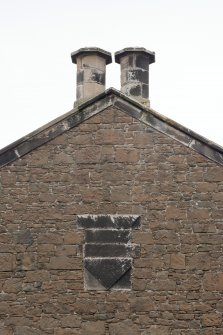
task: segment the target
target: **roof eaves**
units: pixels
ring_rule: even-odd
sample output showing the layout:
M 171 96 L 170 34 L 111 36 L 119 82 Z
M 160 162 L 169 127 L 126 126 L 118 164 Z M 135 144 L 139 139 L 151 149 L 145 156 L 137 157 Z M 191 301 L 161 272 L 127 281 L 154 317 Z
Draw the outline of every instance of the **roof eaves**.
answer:
M 112 96 L 107 94 L 105 92 L 85 102 L 79 104 L 75 104 L 75 108 L 50 122 L 16 141 L 7 146 L 0 150 L 0 168 L 12 162 L 28 153 L 53 139 L 62 134 L 66 131 L 76 126 L 91 117 L 102 111 L 113 104 L 112 100 Z

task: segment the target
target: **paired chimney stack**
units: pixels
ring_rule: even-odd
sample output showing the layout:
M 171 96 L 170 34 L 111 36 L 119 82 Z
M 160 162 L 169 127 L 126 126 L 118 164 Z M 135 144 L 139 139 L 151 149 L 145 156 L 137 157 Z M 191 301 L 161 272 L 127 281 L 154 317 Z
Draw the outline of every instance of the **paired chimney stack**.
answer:
M 126 95 L 136 100 L 145 105 L 149 105 L 149 65 L 155 61 L 155 53 L 147 50 L 144 48 L 126 48 L 115 53 L 115 62 L 121 64 L 121 91 Z
M 105 91 L 106 69 L 106 65 L 111 63 L 112 61 L 111 53 L 95 47 L 91 47 L 89 48 L 82 48 L 71 54 L 71 58 L 73 63 L 77 64 L 77 75 L 76 98 L 78 100 L 83 100 L 91 98 Z
M 115 61 L 121 65 L 121 91 L 126 95 L 149 107 L 149 65 L 155 61 L 155 53 L 142 48 L 136 48 L 126 48 L 115 53 Z M 82 48 L 71 54 L 71 58 L 73 63 L 77 64 L 77 80 L 76 97 L 77 101 L 90 99 L 105 91 L 106 71 L 106 65 L 111 63 L 112 61 L 111 53 L 101 49 L 93 47 L 89 48 Z

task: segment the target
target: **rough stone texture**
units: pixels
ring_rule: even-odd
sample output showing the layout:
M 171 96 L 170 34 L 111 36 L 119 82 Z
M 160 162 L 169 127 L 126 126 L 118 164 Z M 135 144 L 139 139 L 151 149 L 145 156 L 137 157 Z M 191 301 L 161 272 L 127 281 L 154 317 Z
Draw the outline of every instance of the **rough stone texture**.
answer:
M 112 258 L 86 258 L 84 264 L 85 262 L 85 268 L 96 279 L 107 289 L 111 288 L 112 287 L 124 277 L 131 268 L 132 263 L 130 259 Z M 126 282 L 127 287 L 128 289 L 130 284 L 129 280 L 129 277 L 127 277 Z M 91 289 L 91 286 L 89 282 L 88 285 Z
M 145 105 L 149 106 L 149 64 L 155 62 L 155 53 L 147 50 L 143 48 L 126 48 L 115 53 L 115 61 L 121 65 L 121 90 L 125 95 L 129 96 L 134 99 Z
M 112 230 L 106 229 L 108 230 L 103 229 L 93 230 L 87 229 L 89 230 L 85 230 L 85 242 L 88 243 L 125 243 L 129 242 L 131 231 L 129 230 Z
M 104 92 L 105 88 L 106 64 L 109 64 L 112 60 L 110 53 L 101 49 L 96 48 L 82 48 L 71 54 L 72 62 L 77 63 L 77 77 L 76 96 L 77 100 L 85 100 L 94 97 L 103 92 Z
M 222 315 L 223 281 L 222 249 L 223 233 L 223 172 L 222 167 L 192 150 L 114 108 L 110 108 L 8 165 L 1 168 L 0 175 L 0 333 L 5 335 L 50 334 L 54 335 L 87 334 L 116 334 L 118 330 L 136 334 L 201 335 L 223 335 Z M 84 231 L 77 226 L 77 215 L 122 214 L 141 216 L 141 228 L 132 232 L 131 242 L 141 245 L 141 257 L 133 258 L 132 279 L 132 290 L 114 291 L 86 291 L 84 287 L 83 258 Z

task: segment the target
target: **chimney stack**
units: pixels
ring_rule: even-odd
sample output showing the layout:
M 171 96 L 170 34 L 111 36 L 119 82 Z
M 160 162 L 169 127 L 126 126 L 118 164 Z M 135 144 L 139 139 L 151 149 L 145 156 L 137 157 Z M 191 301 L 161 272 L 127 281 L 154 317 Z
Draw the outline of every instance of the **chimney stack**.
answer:
M 105 91 L 105 87 L 106 77 L 106 65 L 111 63 L 112 61 L 111 53 L 95 47 L 82 48 L 70 54 L 73 63 L 77 64 L 77 75 L 76 98 L 78 100 L 84 100 L 92 98 Z
M 149 106 L 149 64 L 154 63 L 155 61 L 155 53 L 140 47 L 126 48 L 116 52 L 115 55 L 115 62 L 121 64 L 121 91 L 128 96 L 136 100 L 145 105 Z

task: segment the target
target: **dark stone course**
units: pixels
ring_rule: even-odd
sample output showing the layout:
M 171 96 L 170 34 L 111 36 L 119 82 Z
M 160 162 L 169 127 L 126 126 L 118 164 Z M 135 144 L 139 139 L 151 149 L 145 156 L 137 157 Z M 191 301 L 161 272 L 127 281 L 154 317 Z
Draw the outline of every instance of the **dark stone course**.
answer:
M 140 96 L 141 94 L 141 86 L 139 85 L 135 85 L 137 86 L 131 87 L 129 91 L 130 95 L 135 96 Z
M 114 284 L 113 289 L 120 289 L 118 290 L 125 289 L 131 289 L 131 267 L 118 281 Z
M 26 244 L 31 245 L 33 242 L 33 238 L 31 232 L 28 230 L 22 230 L 16 233 L 15 234 L 16 243 L 19 244 Z
M 190 148 L 195 149 L 193 150 L 197 151 L 205 156 L 206 156 L 214 160 L 217 160 L 219 163 L 223 164 L 223 154 L 216 152 L 211 148 L 207 145 L 199 141 L 195 140 L 193 140 L 190 145 Z
M 139 69 L 140 70 L 128 70 L 126 74 L 127 78 L 127 82 L 137 81 L 138 82 L 148 84 L 149 77 L 148 76 L 148 71 L 143 70 Z
M 154 62 L 155 62 L 155 52 L 153 52 L 141 47 L 131 47 L 129 48 L 125 48 L 119 51 L 115 52 L 115 61 L 116 63 L 120 63 L 121 58 L 131 54 L 134 55 L 141 54 L 139 55 L 143 55 L 148 58 L 148 63 L 150 64 Z
M 19 145 L 17 149 L 19 153 L 19 155 L 23 156 L 26 153 L 40 146 L 48 141 L 48 136 L 44 136 L 37 138 L 32 138 L 24 142 L 20 145 Z
M 113 103 L 115 104 L 113 105 L 122 110 L 131 116 L 137 118 L 141 118 L 142 114 L 143 111 L 137 107 L 132 105 L 132 104 L 126 101 L 119 99 L 118 99 Z
M 191 140 L 190 136 L 169 125 L 165 122 L 159 119 L 155 116 L 150 113 L 149 112 L 146 116 L 146 118 L 141 122 L 144 122 L 149 125 L 150 125 L 159 131 L 163 133 L 167 134 L 171 137 L 188 146 Z
M 133 67 L 133 54 L 131 55 L 129 55 L 128 60 L 128 65 L 129 67 Z
M 2 155 L 0 155 L 0 166 L 2 166 L 8 163 L 13 161 L 18 158 L 18 157 L 14 151 L 12 150 L 6 152 Z
M 146 99 L 149 97 L 149 85 L 145 84 L 143 84 L 142 87 L 142 97 Z
M 129 231 L 131 230 L 119 230 L 121 229 L 116 230 L 112 230 L 106 229 L 108 230 L 86 230 L 85 233 L 85 239 L 86 243 L 125 243 L 129 242 L 131 232 Z
M 148 57 L 142 56 L 144 55 L 136 54 L 135 63 L 136 67 L 138 67 L 148 71 L 149 67 L 149 64 Z
M 80 85 L 78 86 L 77 87 L 76 92 L 76 96 L 78 100 L 82 97 L 82 86 Z
M 137 219 L 140 217 L 132 216 L 120 216 L 104 215 L 92 216 L 88 215 L 90 216 L 77 216 L 77 223 L 80 228 L 91 229 L 95 228 L 110 229 L 112 228 L 117 229 L 128 229 L 132 228 L 136 229 L 140 227 L 140 220 Z
M 103 285 L 106 289 L 109 289 L 117 283 L 123 276 L 127 271 L 131 269 L 131 260 L 129 259 L 113 259 L 106 258 L 102 259 L 85 259 L 84 263 L 84 267 Z
M 82 84 L 84 80 L 84 71 L 81 71 L 77 73 L 77 85 Z
M 105 85 L 105 73 L 101 73 L 95 70 L 93 70 L 91 74 L 91 79 L 93 82 L 97 82 L 98 84 Z
M 85 257 L 131 257 L 132 255 L 132 247 L 131 245 L 121 244 L 85 244 Z
M 135 220 L 132 225 L 132 229 L 139 229 L 141 226 L 141 218 L 139 215 Z

